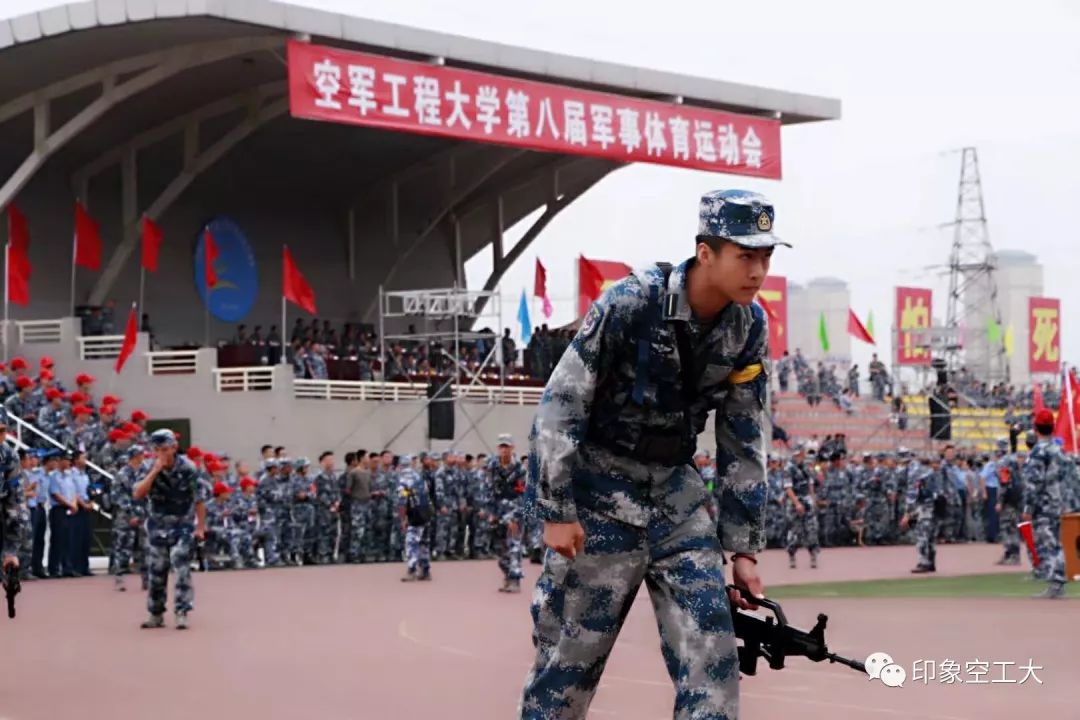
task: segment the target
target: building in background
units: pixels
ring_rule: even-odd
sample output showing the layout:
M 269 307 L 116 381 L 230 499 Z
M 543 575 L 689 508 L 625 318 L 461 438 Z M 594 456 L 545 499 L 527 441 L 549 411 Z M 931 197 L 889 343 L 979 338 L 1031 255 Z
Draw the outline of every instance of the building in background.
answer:
M 789 281 L 787 310 L 790 335 L 788 349 L 793 355 L 797 348 L 802 350 L 803 355 L 812 362 L 822 361 L 847 365 L 851 360 L 851 338 L 847 332 L 847 321 L 850 304 L 850 293 L 847 283 L 840 279 L 827 277 L 813 279 L 803 285 Z M 828 343 L 828 350 L 824 350 L 821 335 L 821 317 L 825 317 L 825 333 Z

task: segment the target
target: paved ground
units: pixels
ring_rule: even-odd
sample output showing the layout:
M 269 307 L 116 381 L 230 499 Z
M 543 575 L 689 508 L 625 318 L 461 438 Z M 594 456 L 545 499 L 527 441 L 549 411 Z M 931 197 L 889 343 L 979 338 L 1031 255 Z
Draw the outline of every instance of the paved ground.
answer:
M 529 595 L 507 596 L 494 592 L 500 581 L 494 563 L 436 564 L 433 584 L 402 585 L 400 566 L 345 566 L 195 575 L 196 607 L 189 632 L 138 630 L 146 600 L 140 592 L 114 593 L 109 577 L 27 583 L 15 622 L 0 617 L 0 717 L 4 720 L 52 720 L 63 717 L 158 720 L 232 717 L 337 719 L 439 717 L 449 720 L 513 717 L 521 683 L 531 659 Z M 831 598 L 784 602 L 791 623 L 809 628 L 819 611 L 830 615 L 828 639 L 832 650 L 862 659 L 873 651 L 888 651 L 910 674 L 904 689 L 892 689 L 843 667 L 792 660 L 785 671 L 762 670 L 743 682 L 744 718 L 819 720 L 840 716 L 942 720 L 1020 720 L 1024 717 L 1080 718 L 1075 689 L 1078 603 L 1025 600 L 860 600 Z M 647 597 L 640 597 L 617 644 L 590 717 L 653 720 L 670 717 L 673 695 L 660 657 L 657 632 Z M 768 552 L 761 563 L 767 584 L 905 576 L 913 561 L 910 547 L 826 551 L 820 569 L 788 571 L 783 553 Z M 1033 659 L 1040 683 L 964 685 L 913 682 L 912 663 L 919 659 L 990 663 L 985 680 L 1000 679 L 1003 661 L 1009 680 L 1024 677 L 1018 667 Z M 945 546 L 938 551 L 941 572 L 955 574 L 992 572 L 996 547 Z M 538 568 L 527 565 L 530 589 Z

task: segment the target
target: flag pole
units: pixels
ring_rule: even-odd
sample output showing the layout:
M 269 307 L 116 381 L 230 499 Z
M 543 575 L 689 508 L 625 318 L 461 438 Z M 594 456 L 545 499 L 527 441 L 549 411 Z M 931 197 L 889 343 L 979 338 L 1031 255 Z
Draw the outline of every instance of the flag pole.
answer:
M 281 357 L 280 361 L 282 365 L 287 364 L 286 353 L 286 298 L 283 290 L 281 300 L 282 304 L 281 315 L 282 320 L 281 321 Z M 291 346 L 291 341 L 288 345 Z
M 70 297 L 70 316 L 75 318 L 75 303 L 76 281 L 76 268 L 77 246 L 77 235 L 73 232 L 72 261 L 71 277 L 70 288 L 71 292 Z

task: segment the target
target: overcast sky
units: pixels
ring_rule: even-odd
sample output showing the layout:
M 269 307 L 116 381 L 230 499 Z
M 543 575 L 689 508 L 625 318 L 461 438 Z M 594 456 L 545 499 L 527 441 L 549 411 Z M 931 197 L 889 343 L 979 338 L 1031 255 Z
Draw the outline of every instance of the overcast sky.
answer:
M 978 148 L 992 243 L 998 248 L 1023 248 L 1035 254 L 1045 267 L 1045 295 L 1063 300 L 1065 359 L 1080 359 L 1080 335 L 1072 318 L 1080 317 L 1080 252 L 1076 218 L 1080 144 L 1080 3 L 1058 0 L 1014 2 L 913 0 L 890 4 L 827 0 L 690 1 L 548 0 L 542 3 L 509 3 L 493 0 L 292 0 L 302 4 L 539 49 L 838 98 L 843 102 L 842 120 L 783 129 L 783 181 L 764 181 L 642 164 L 616 171 L 560 215 L 503 278 L 503 314 L 509 325 L 522 287 L 531 288 L 534 259 L 539 256 L 549 269 L 549 290 L 555 305 L 554 324 L 573 319 L 573 262 L 578 253 L 637 265 L 660 259 L 675 261 L 692 251 L 697 199 L 704 190 L 741 186 L 766 193 L 777 205 L 776 231 L 797 247 L 778 249 L 772 271 L 799 283 L 828 274 L 848 281 L 854 309 L 863 317 L 872 309 L 883 344 L 892 311 L 892 287 L 899 284 L 934 286 L 936 312 L 944 320 L 945 279 L 926 267 L 947 263 L 951 235 L 935 226 L 953 219 L 960 157 L 951 151 L 968 144 Z M 491 266 L 486 252 L 468 264 L 470 286 L 481 286 Z M 53 4 L 56 0 L 20 0 L 0 9 L 0 17 Z M 869 353 L 855 342 L 857 361 L 866 362 Z
M 777 205 L 776 230 L 797 247 L 778 249 L 772 270 L 797 282 L 828 274 L 848 280 L 854 309 L 863 317 L 872 308 L 882 343 L 892 310 L 892 288 L 898 284 L 928 285 L 938 290 L 935 304 L 944 320 L 946 278 L 925 267 L 947 263 L 951 235 L 936 226 L 954 218 L 960 156 L 952 151 L 967 144 L 978 148 L 992 243 L 998 248 L 1023 248 L 1035 254 L 1045 267 L 1045 294 L 1062 299 L 1065 319 L 1080 318 L 1080 246 L 1075 215 L 1080 165 L 1080 2 L 903 2 L 886 15 L 880 3 L 854 3 L 846 0 L 729 2 L 628 2 L 565 0 L 511 4 L 489 0 L 443 2 L 352 0 L 303 0 L 314 6 L 350 10 L 384 19 L 540 49 L 839 98 L 843 102 L 842 120 L 783 129 L 784 180 L 765 181 L 642 164 L 616 171 L 560 215 L 503 278 L 503 314 L 509 323 L 522 287 L 531 288 L 534 257 L 546 263 L 557 324 L 573 318 L 573 261 L 583 247 L 586 255 L 641 264 L 658 259 L 678 260 L 672 249 L 680 243 L 691 253 L 699 194 L 718 187 L 747 187 L 767 194 Z M 491 268 L 486 252 L 468 265 L 470 285 L 480 286 Z M 1080 332 L 1063 331 L 1065 358 L 1080 358 Z M 856 358 L 865 363 L 869 355 L 855 342 Z

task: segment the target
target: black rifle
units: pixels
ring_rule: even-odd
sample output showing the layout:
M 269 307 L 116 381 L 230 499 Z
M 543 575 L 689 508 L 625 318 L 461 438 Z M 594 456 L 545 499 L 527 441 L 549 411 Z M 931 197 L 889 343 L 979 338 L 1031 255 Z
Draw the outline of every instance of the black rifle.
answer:
M 15 600 L 15 596 L 21 591 L 21 584 L 19 576 L 19 570 L 14 568 L 8 569 L 0 568 L 0 583 L 3 587 L 6 595 L 8 618 L 12 619 L 16 617 Z
M 787 656 L 803 656 L 814 662 L 828 661 L 843 664 L 865 674 L 867 669 L 863 663 L 828 652 L 824 637 L 827 616 L 819 613 L 816 625 L 808 632 L 790 626 L 779 603 L 763 598 L 758 598 L 745 589 L 729 584 L 728 588 L 738 591 L 749 601 L 771 611 L 775 617 L 764 618 L 733 608 L 732 616 L 736 637 L 744 642 L 738 649 L 740 671 L 745 675 L 756 675 L 757 658 L 763 657 L 768 661 L 769 667 L 775 670 L 783 669 Z

